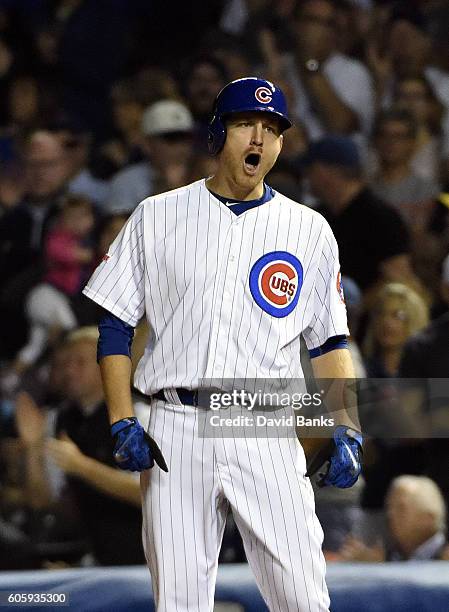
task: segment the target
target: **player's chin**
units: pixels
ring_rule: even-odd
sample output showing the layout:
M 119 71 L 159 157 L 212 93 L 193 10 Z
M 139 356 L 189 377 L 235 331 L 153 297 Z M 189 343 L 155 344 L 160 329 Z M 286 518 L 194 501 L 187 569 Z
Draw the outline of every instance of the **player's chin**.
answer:
M 258 173 L 247 175 L 249 174 L 243 173 L 242 172 L 241 178 L 242 182 L 246 184 L 252 184 L 250 185 L 257 184 L 263 177 L 263 175 Z
M 242 175 L 244 176 L 240 176 L 239 183 L 241 188 L 243 188 L 247 190 L 252 190 L 256 188 L 259 184 L 263 182 L 263 177 L 261 176 L 250 176 Z

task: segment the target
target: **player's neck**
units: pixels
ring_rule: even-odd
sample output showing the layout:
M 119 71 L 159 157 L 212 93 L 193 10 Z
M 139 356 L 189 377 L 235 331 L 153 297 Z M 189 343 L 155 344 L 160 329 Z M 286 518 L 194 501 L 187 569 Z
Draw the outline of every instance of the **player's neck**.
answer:
M 264 194 L 264 185 L 263 180 L 254 187 L 241 186 L 237 184 L 230 178 L 221 176 L 218 173 L 206 180 L 206 186 L 210 191 L 223 197 L 241 201 L 247 201 L 260 199 Z

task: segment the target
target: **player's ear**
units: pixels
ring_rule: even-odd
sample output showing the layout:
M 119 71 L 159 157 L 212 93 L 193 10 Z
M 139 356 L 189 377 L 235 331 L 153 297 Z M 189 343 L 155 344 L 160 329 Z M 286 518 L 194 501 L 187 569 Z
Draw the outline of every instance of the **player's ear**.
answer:
M 281 151 L 283 146 L 284 138 L 283 134 L 280 134 L 279 139 L 280 147 L 280 151 Z

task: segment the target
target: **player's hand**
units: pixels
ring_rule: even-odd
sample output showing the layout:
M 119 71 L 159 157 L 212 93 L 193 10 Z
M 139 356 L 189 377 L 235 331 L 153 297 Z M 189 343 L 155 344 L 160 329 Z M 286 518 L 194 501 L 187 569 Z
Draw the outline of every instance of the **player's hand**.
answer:
M 116 463 L 122 470 L 138 471 L 142 471 L 153 467 L 155 461 L 161 469 L 168 473 L 167 466 L 163 456 L 156 442 L 148 435 L 140 424 L 136 417 L 129 417 L 120 420 L 112 424 L 111 431 L 114 441 L 114 451 L 113 456 Z
M 361 433 L 349 427 L 342 425 L 336 428 L 334 432 L 333 439 L 334 448 L 330 457 L 327 469 L 324 474 L 320 474 L 316 484 L 321 487 L 331 485 L 340 488 L 348 488 L 354 485 L 360 475 L 362 467 L 362 447 L 363 437 Z

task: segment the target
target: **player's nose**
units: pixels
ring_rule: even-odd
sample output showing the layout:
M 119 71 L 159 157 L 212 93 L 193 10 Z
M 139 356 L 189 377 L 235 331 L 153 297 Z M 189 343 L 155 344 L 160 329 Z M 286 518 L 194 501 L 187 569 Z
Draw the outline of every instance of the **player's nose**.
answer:
M 263 143 L 263 133 L 264 135 L 263 125 L 261 121 L 256 121 L 258 122 L 255 122 L 252 129 L 251 138 L 251 144 L 257 146 L 261 146 Z

